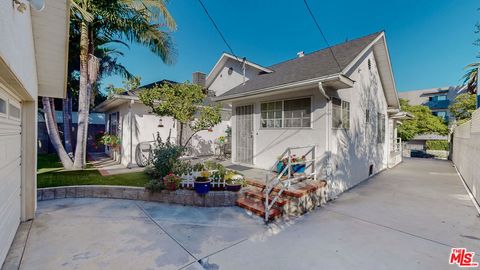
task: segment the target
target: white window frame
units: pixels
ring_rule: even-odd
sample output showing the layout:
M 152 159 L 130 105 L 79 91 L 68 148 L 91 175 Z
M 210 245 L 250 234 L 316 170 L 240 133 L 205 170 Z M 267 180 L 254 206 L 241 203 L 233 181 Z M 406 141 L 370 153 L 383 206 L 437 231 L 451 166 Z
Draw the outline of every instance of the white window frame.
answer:
M 22 116 L 21 104 L 17 102 L 10 99 L 8 99 L 7 106 L 7 110 L 8 118 L 13 120 L 20 121 Z M 19 117 L 12 116 L 12 115 L 10 111 L 10 106 L 15 107 L 19 112 Z
M 350 115 L 351 108 L 351 104 L 349 101 L 336 97 L 332 97 L 331 104 L 332 111 L 331 113 L 331 117 L 332 129 L 337 130 L 346 130 L 350 129 L 351 119 L 351 113 Z M 333 108 L 334 104 L 333 103 L 333 99 L 337 99 L 340 100 L 340 117 L 342 121 L 341 127 L 334 127 L 333 124 Z M 343 113 L 344 103 L 348 103 L 349 107 L 348 112 L 348 127 L 345 127 L 345 123 L 343 121 Z
M 8 98 L 5 96 L 0 94 L 0 99 L 2 99 L 5 103 L 5 113 L 0 112 L 0 117 L 8 118 L 8 113 L 9 105 Z
M 313 103 L 312 105 L 313 100 L 312 96 L 302 96 L 304 97 L 299 97 L 283 99 L 279 100 L 264 101 L 260 102 L 260 121 L 259 125 L 260 129 L 266 130 L 273 129 L 277 130 L 280 129 L 312 129 L 312 121 L 313 107 Z M 306 98 L 310 99 L 310 119 L 309 126 L 305 127 L 286 127 L 285 124 L 285 101 L 297 100 L 304 99 L 308 99 Z M 263 127 L 262 124 L 262 104 L 270 103 L 274 103 L 276 102 L 281 102 L 282 122 L 282 126 L 280 127 Z

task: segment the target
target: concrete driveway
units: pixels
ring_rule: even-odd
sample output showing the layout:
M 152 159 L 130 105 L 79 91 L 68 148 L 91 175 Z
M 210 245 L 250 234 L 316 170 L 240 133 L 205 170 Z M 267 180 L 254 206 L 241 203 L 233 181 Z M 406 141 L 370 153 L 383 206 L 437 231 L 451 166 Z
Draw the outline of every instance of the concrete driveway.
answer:
M 39 203 L 38 216 L 29 227 L 24 227 L 26 242 L 20 269 L 253 269 L 458 269 L 447 264 L 451 247 L 464 247 L 480 255 L 480 219 L 451 163 L 437 160 L 409 159 L 394 169 L 385 172 L 361 184 L 326 206 L 294 220 L 276 223 L 266 227 L 260 219 L 248 216 L 241 208 L 198 208 L 136 201 L 92 199 L 63 199 Z M 480 256 L 476 255 L 475 260 L 480 262 Z

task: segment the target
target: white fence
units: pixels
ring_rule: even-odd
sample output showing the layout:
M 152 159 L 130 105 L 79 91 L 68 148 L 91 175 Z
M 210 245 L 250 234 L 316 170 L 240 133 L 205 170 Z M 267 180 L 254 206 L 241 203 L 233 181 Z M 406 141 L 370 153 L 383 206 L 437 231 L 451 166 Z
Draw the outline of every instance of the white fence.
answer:
M 184 174 L 180 176 L 182 178 L 181 187 L 187 187 L 185 188 L 194 187 L 194 181 L 196 177 L 200 176 L 200 171 L 193 171 L 188 174 Z M 225 179 L 221 179 L 219 175 L 214 173 L 218 172 L 219 171 L 211 170 L 213 171 L 209 171 L 211 175 L 207 178 L 211 181 L 210 185 L 213 187 L 225 187 Z
M 453 142 L 452 159 L 469 188 L 478 202 L 480 202 L 480 173 L 478 167 L 480 163 L 479 159 L 480 157 L 480 110 L 477 109 L 473 114 L 472 120 L 465 123 L 455 128 Z

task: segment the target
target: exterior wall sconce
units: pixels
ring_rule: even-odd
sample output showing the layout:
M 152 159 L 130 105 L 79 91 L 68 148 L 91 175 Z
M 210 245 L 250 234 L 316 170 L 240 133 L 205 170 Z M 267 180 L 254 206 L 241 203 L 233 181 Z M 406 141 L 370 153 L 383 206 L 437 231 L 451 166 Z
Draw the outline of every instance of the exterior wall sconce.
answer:
M 162 118 L 160 118 L 159 121 L 158 127 L 164 127 Z
M 38 11 L 42 11 L 45 7 L 45 0 L 26 0 L 34 10 Z M 19 0 L 12 0 L 12 5 L 14 8 L 16 4 L 17 7 L 15 8 L 21 13 L 25 12 L 26 8 L 27 10 L 27 5 Z

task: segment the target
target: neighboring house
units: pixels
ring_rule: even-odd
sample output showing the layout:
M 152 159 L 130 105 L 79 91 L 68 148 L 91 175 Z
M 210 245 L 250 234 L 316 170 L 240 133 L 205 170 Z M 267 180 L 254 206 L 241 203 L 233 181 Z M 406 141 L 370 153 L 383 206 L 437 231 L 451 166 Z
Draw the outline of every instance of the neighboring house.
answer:
M 424 105 L 428 107 L 432 110 L 432 115 L 438 116 L 447 121 L 453 120 L 450 112 L 448 108 L 450 104 L 454 101 L 455 97 L 463 93 L 467 93 L 467 90 L 465 86 L 451 86 L 447 87 L 435 88 L 401 92 L 399 94 L 399 98 L 408 99 L 410 105 Z
M 87 141 L 87 153 L 96 152 L 104 152 L 104 147 L 97 142 L 98 134 L 105 133 L 105 115 L 102 113 L 89 113 L 89 121 Z M 40 154 L 52 153 L 56 153 L 54 148 L 50 140 L 47 130 L 43 112 L 38 112 L 38 127 L 37 152 Z M 56 111 L 56 119 L 57 123 L 60 133 L 61 138 L 63 139 L 63 111 Z M 72 112 L 72 134 L 76 134 L 78 116 L 78 112 Z M 72 146 L 75 147 L 76 143 L 76 136 L 72 136 Z
M 419 134 L 405 144 L 405 149 L 408 150 L 417 150 L 426 151 L 427 149 L 427 141 L 447 141 L 448 137 L 446 135 L 430 134 Z
M 64 98 L 66 89 L 67 73 L 69 22 L 70 1 L 62 0 L 47 0 L 45 8 L 38 12 L 30 8 L 29 1 L 19 1 L 27 7 L 22 13 L 17 1 L 0 1 L 0 180 L 0 265 L 2 265 L 16 232 L 19 223 L 34 218 L 36 207 L 36 162 L 37 158 L 36 145 L 38 96 Z
M 270 170 L 280 155 L 289 147 L 314 146 L 318 175 L 328 181 L 332 193 L 337 194 L 359 183 L 372 175 L 397 164 L 401 161 L 401 149 L 397 139 L 396 130 L 397 120 L 405 117 L 405 113 L 401 113 L 384 32 L 379 32 L 366 36 L 308 54 L 299 53 L 297 58 L 266 67 L 224 53 L 208 76 L 206 82 L 206 87 L 217 94 L 216 101 L 232 103 L 232 162 Z M 339 65 L 335 61 L 332 50 Z
M 106 132 L 119 136 L 121 143 L 119 154 L 115 159 L 125 166 L 130 166 L 138 164 L 137 160 L 142 153 L 139 143 L 153 143 L 159 134 L 163 142 L 170 138 L 171 142 L 176 143 L 178 140 L 180 125 L 171 117 L 161 117 L 153 114 L 151 109 L 143 104 L 139 99 L 139 92 L 153 87 L 167 83 L 172 84 L 177 82 L 166 80 L 162 80 L 138 88 L 138 89 L 114 95 L 96 107 L 95 111 L 105 113 L 106 121 Z M 216 153 L 216 140 L 221 136 L 226 136 L 225 131 L 230 124 L 231 109 L 224 108 L 222 111 L 222 122 L 209 131 L 200 131 L 194 136 L 188 146 L 189 154 L 196 156 L 207 155 L 211 155 Z M 194 73 L 194 83 L 204 84 L 205 77 L 200 73 Z M 106 147 L 106 153 L 113 156 L 112 150 Z M 185 129 L 183 138 L 185 139 L 188 135 L 189 131 Z

